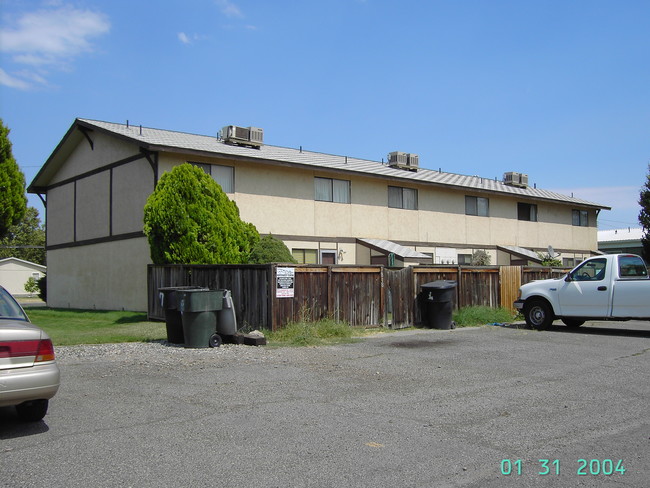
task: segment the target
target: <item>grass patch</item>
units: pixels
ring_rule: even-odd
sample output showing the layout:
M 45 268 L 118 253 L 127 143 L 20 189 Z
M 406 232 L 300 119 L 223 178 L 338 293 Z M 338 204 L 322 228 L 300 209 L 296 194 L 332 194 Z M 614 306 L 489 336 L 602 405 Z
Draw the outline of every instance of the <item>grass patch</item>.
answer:
M 338 322 L 332 319 L 322 319 L 316 322 L 302 321 L 289 323 L 279 330 L 274 332 L 266 330 L 264 332 L 269 344 L 275 346 L 304 346 L 325 345 L 355 342 L 353 336 L 363 334 L 360 330 L 352 328 L 347 322 Z
M 55 346 L 86 344 L 119 343 L 124 342 L 145 342 L 166 339 L 166 330 L 164 322 L 152 322 L 147 320 L 147 314 L 138 312 L 60 309 L 41 307 L 27 307 L 25 309 L 31 321 L 46 331 L 52 339 Z
M 474 306 L 470 307 L 464 307 L 457 311 L 453 315 L 453 319 L 456 323 L 456 327 L 472 327 L 495 323 L 508 323 L 513 321 L 516 316 L 515 312 L 503 307 L 495 308 L 484 306 Z

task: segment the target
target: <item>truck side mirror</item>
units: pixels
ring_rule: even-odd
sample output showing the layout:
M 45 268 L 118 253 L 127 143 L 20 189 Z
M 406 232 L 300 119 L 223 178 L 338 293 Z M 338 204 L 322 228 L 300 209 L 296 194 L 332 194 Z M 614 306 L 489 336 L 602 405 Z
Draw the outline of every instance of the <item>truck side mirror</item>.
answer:
M 566 282 L 570 282 L 574 280 L 571 278 L 571 274 L 569 273 L 568 272 L 564 280 Z

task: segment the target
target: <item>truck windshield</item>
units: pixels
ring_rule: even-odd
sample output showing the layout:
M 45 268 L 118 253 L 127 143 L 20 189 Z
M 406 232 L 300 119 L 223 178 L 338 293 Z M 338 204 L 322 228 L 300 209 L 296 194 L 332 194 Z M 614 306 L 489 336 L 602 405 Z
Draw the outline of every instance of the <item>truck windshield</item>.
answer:
M 619 256 L 619 276 L 622 278 L 647 278 L 648 274 L 647 269 L 643 261 L 639 256 L 632 255 Z

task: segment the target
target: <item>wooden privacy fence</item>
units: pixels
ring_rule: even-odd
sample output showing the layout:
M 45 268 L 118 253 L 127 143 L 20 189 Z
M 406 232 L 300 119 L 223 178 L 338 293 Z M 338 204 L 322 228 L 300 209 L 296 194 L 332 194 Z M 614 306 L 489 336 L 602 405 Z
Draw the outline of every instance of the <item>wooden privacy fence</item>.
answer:
M 425 283 L 441 280 L 456 281 L 453 308 L 479 305 L 511 308 L 521 284 L 538 279 L 561 277 L 567 270 L 552 268 L 509 266 L 472 267 L 436 265 L 411 267 L 396 269 L 379 266 L 350 266 L 279 265 L 148 265 L 148 317 L 153 320 L 164 320 L 164 313 L 159 300 L 159 288 L 174 286 L 203 286 L 212 289 L 231 289 L 239 328 L 276 330 L 289 322 L 301 320 L 317 320 L 328 317 L 357 326 L 383 326 L 396 328 L 422 324 L 420 288 Z M 282 297 L 276 292 L 278 268 L 291 267 L 294 271 L 292 297 Z

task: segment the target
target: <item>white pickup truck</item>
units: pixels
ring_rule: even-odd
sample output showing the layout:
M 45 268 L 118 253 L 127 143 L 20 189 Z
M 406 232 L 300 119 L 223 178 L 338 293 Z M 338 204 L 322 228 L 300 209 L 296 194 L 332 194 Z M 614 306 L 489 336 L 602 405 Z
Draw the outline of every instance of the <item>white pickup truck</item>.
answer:
M 561 319 L 568 327 L 579 327 L 587 320 L 650 320 L 650 279 L 643 259 L 638 256 L 630 254 L 614 254 L 588 258 L 562 278 L 536 281 L 521 286 L 518 300 L 514 302 L 515 307 L 522 312 L 528 325 L 538 329 L 547 329 L 555 319 Z

